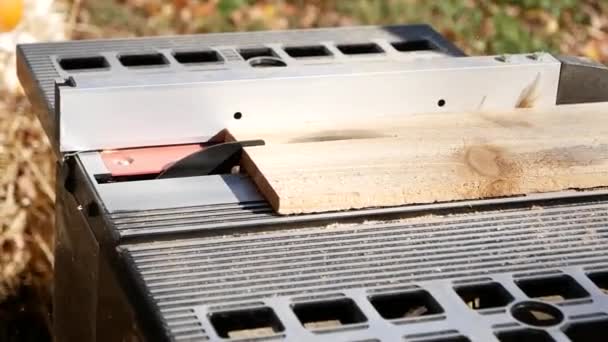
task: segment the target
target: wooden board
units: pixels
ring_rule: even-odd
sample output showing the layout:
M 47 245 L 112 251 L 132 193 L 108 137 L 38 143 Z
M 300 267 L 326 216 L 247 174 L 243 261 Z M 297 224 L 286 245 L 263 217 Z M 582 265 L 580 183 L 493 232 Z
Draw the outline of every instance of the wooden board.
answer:
M 398 119 L 379 119 L 371 123 L 360 122 L 342 123 L 343 130 L 337 131 L 333 122 L 316 122 L 302 127 L 277 129 L 269 125 L 268 131 L 251 132 L 245 129 L 232 129 L 230 135 L 239 140 L 258 138 L 266 139 L 267 146 L 247 148 L 242 165 L 275 210 L 280 214 L 307 213 L 409 204 L 508 196 L 534 193 L 608 186 L 608 104 L 603 104 L 566 106 L 548 111 L 525 109 L 507 113 L 450 113 L 418 115 Z

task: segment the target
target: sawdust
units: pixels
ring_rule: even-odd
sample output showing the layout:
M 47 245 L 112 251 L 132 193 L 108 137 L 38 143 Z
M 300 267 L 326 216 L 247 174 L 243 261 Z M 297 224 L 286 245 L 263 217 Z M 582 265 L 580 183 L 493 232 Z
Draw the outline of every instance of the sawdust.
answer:
M 538 73 L 534 81 L 527 87 L 523 89 L 519 99 L 515 107 L 518 108 L 533 108 L 538 99 L 539 95 L 538 91 L 540 80 L 540 73 Z

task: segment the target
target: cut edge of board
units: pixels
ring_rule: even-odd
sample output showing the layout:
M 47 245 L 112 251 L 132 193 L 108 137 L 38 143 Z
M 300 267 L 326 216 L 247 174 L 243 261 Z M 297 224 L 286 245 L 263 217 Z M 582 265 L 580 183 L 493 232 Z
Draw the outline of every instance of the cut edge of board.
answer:
M 267 179 L 263 174 L 258 168 L 255 162 L 251 159 L 245 149 L 241 159 L 241 165 L 244 171 L 251 177 L 254 184 L 258 187 L 258 191 L 265 197 L 275 212 L 279 213 L 280 203 L 280 198 Z

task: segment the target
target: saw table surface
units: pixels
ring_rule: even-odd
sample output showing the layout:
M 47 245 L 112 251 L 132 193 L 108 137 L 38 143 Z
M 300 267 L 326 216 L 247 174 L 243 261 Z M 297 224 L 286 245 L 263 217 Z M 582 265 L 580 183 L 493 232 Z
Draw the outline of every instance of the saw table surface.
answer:
M 334 122 L 312 122 L 302 127 L 283 128 L 268 126 L 268 132 L 240 130 L 230 130 L 234 139 L 264 138 L 267 145 L 246 148 L 243 166 L 263 194 L 279 214 L 295 214 L 402 205 L 510 196 L 573 189 L 585 189 L 608 186 L 608 104 L 582 105 L 560 106 L 548 110 L 520 109 L 503 113 L 443 113 L 414 115 L 397 120 L 380 118 L 374 122 L 354 122 L 338 124 Z M 334 127 L 346 127 L 338 132 Z

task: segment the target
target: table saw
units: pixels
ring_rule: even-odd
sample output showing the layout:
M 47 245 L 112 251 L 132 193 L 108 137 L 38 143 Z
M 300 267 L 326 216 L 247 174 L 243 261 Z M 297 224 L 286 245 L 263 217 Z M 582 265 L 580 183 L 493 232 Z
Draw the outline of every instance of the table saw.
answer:
M 583 58 L 537 53 L 491 56 L 468 56 L 427 25 L 382 26 L 27 44 L 18 46 L 18 76 L 57 154 L 57 237 L 55 263 L 53 327 L 56 341 L 217 341 L 242 340 L 335 341 L 604 341 L 608 328 L 608 193 L 604 187 L 504 196 L 283 215 L 269 201 L 249 175 L 238 167 L 244 149 L 262 146 L 269 141 L 255 134 L 271 123 L 279 132 L 322 120 L 333 122 L 333 131 L 315 137 L 316 141 L 369 138 L 365 130 L 345 133 L 339 129 L 356 120 L 404 120 L 419 113 L 502 111 L 517 107 L 533 107 L 540 110 L 573 105 L 595 105 L 608 101 L 608 68 Z M 227 132 L 244 130 L 255 133 L 244 139 L 229 139 Z

